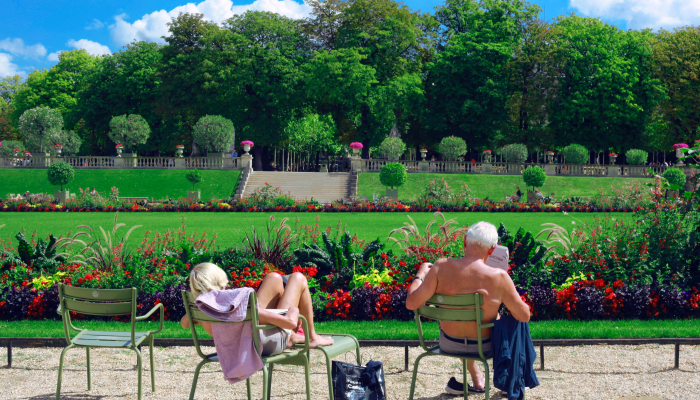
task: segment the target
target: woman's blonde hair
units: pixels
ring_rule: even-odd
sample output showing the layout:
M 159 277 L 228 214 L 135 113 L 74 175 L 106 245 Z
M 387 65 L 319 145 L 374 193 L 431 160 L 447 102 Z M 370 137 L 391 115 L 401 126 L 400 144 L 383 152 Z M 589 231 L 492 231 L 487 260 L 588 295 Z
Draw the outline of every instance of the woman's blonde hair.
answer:
M 204 293 L 216 290 L 225 290 L 228 284 L 228 280 L 225 272 L 218 266 L 212 263 L 200 263 L 194 267 L 190 274 L 190 287 L 193 294 L 196 297 Z

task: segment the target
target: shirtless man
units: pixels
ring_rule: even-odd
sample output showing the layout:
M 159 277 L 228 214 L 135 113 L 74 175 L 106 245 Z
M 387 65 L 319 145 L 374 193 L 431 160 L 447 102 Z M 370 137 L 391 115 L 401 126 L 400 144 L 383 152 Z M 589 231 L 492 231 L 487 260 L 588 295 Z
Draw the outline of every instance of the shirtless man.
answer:
M 405 307 L 411 310 L 416 310 L 435 294 L 454 295 L 473 293 L 481 293 L 484 297 L 484 325 L 493 322 L 498 318 L 498 313 L 501 303 L 505 304 L 515 319 L 522 322 L 528 322 L 530 318 L 530 307 L 521 299 L 510 276 L 504 270 L 487 266 L 485 262 L 496 248 L 498 237 L 496 229 L 491 223 L 479 222 L 470 227 L 464 239 L 465 255 L 459 259 L 440 259 L 434 264 L 426 263 L 422 264 L 409 289 Z M 449 353 L 474 355 L 478 357 L 478 349 L 476 323 L 441 322 L 439 344 L 441 349 Z M 467 366 L 475 387 L 468 389 L 475 393 L 482 393 L 485 385 L 484 375 L 476 366 L 476 361 L 469 360 Z M 482 329 L 482 342 L 484 353 L 491 353 L 490 328 Z M 452 377 L 445 390 L 452 394 L 462 394 L 463 386 Z

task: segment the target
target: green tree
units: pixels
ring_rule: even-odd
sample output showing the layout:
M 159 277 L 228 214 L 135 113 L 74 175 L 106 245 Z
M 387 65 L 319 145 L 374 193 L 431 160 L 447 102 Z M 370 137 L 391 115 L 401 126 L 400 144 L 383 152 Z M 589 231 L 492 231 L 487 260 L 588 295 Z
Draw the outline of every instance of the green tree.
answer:
M 45 139 L 44 151 L 48 153 L 52 156 L 56 156 L 57 152 L 54 146 L 59 143 L 62 147 L 62 156 L 68 156 L 77 155 L 80 150 L 82 144 L 82 140 L 78 134 L 73 131 L 66 131 L 61 129 L 51 132 Z M 39 140 L 35 137 L 30 136 L 25 143 L 26 149 L 33 152 L 40 151 Z
M 457 161 L 461 157 L 467 152 L 467 146 L 465 141 L 461 138 L 453 136 L 444 137 L 440 143 L 438 150 L 442 155 L 445 160 L 452 161 Z
M 44 143 L 50 136 L 59 133 L 63 126 L 63 117 L 59 111 L 46 107 L 37 107 L 28 110 L 23 113 L 19 120 L 19 129 L 25 138 L 34 140 L 38 142 L 38 148 L 40 152 L 44 152 Z
M 509 77 L 504 66 L 511 61 L 518 45 L 522 39 L 522 33 L 519 27 L 522 21 L 534 18 L 539 9 L 526 2 L 518 0 L 449 0 L 436 11 L 436 18 L 444 26 L 443 41 L 436 60 L 427 70 L 429 91 L 428 98 L 430 109 L 426 111 L 426 119 L 435 135 L 443 136 L 447 131 L 465 139 L 470 147 L 479 147 L 488 145 L 491 137 L 507 119 L 506 104 L 510 95 Z
M 594 152 L 613 147 L 622 149 L 629 148 L 641 142 L 646 126 L 659 102 L 666 96 L 663 84 L 653 76 L 651 59 L 653 34 L 649 31 L 624 31 L 599 19 L 582 17 L 574 15 L 557 19 L 558 37 L 562 50 L 561 63 L 558 67 L 556 96 L 550 107 L 551 129 L 557 133 L 557 144 L 562 146 L 577 141 Z
M 340 153 L 341 147 L 337 144 L 335 124 L 330 116 L 320 116 L 317 114 L 307 114 L 301 118 L 290 121 L 285 129 L 285 139 L 284 143 L 292 150 L 298 152 L 306 152 L 311 153 L 320 149 L 324 148 L 332 154 Z
M 22 90 L 25 84 L 21 76 L 19 75 L 14 75 L 0 78 L 0 97 L 4 100 L 7 105 L 11 106 L 14 98 L 20 90 Z
M 85 140 L 84 151 L 94 154 L 110 154 L 114 146 L 107 134 L 110 130 L 109 123 L 114 115 L 133 114 L 141 115 L 148 123 L 152 131 L 148 141 L 137 149 L 139 153 L 149 153 L 172 152 L 176 144 L 189 142 L 191 137 L 183 133 L 178 124 L 181 119 L 179 115 L 167 116 L 158 103 L 160 96 L 160 79 L 155 75 L 162 58 L 161 45 L 145 42 L 135 42 L 116 52 L 99 59 L 95 66 L 87 72 L 84 81 L 84 87 L 78 95 L 79 100 L 77 110 L 83 122 L 80 132 Z
M 625 154 L 626 160 L 629 165 L 645 165 L 648 159 L 648 154 L 646 151 L 639 149 L 629 149 Z
M 218 152 L 222 153 L 227 151 L 234 142 L 235 129 L 233 123 L 229 120 L 221 116 L 207 115 L 199 119 L 193 130 L 193 138 L 195 142 L 209 152 Z
M 380 172 L 380 183 L 385 186 L 389 187 L 393 189 L 404 185 L 407 179 L 407 170 L 402 164 L 398 163 L 386 163 L 382 168 Z
M 73 167 L 69 164 L 65 162 L 58 162 L 50 165 L 47 171 L 47 176 L 50 183 L 55 186 L 60 186 L 62 192 L 63 190 L 63 186 L 68 184 L 73 180 L 75 175 Z
M 522 175 L 523 180 L 527 186 L 531 187 L 534 192 L 535 188 L 543 186 L 545 182 L 547 177 L 543 169 L 535 166 L 531 166 L 523 170 Z
M 577 144 L 570 144 L 563 149 L 562 153 L 564 156 L 564 162 L 571 164 L 584 164 L 588 162 L 589 158 L 589 153 L 588 149 L 584 146 Z
M 384 154 L 388 159 L 393 160 L 397 160 L 405 153 L 406 149 L 406 145 L 400 138 L 396 137 L 386 137 L 382 142 L 379 147 L 379 151 Z
M 526 161 L 528 155 L 528 151 L 527 147 L 523 144 L 511 144 L 504 147 L 501 153 L 507 162 L 518 163 L 522 163 Z
M 192 191 L 195 191 L 195 184 L 196 184 L 202 181 L 202 175 L 200 171 L 196 169 L 191 169 L 193 170 L 189 170 L 185 175 L 185 177 L 192 185 Z
M 62 115 L 67 128 L 72 129 L 79 120 L 79 115 L 75 112 L 79 93 L 83 86 L 86 74 L 96 65 L 98 58 L 89 54 L 84 50 L 72 50 L 59 53 L 59 62 L 48 70 L 36 70 L 30 73 L 26 80 L 25 84 L 13 98 L 13 123 L 18 122 L 21 115 L 27 110 L 41 106 L 58 110 Z
M 151 130 L 147 122 L 142 116 L 132 114 L 130 115 L 122 115 L 113 117 L 109 124 L 110 128 L 109 137 L 115 144 L 121 144 L 125 147 L 127 151 L 134 151 L 137 145 L 146 143 L 150 135 Z

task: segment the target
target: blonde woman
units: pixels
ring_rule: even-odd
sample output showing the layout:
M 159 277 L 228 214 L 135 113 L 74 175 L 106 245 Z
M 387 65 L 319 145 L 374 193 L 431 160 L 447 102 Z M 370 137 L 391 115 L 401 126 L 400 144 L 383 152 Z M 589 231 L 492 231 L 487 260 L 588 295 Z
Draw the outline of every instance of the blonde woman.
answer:
M 310 347 L 333 345 L 333 339 L 329 337 L 322 337 L 315 332 L 313 320 L 313 307 L 306 277 L 300 273 L 293 273 L 289 278 L 276 273 L 270 273 L 265 277 L 256 294 L 258 305 L 259 323 L 265 325 L 273 325 L 279 328 L 262 331 L 261 337 L 262 355 L 267 356 L 281 353 L 284 349 L 305 341 L 304 337 L 296 333 L 300 325 L 299 313 L 307 319 L 309 330 Z M 202 263 L 195 266 L 190 275 L 190 287 L 193 294 L 198 297 L 203 294 L 215 291 L 235 291 L 243 289 L 227 289 L 228 280 L 225 272 L 215 264 L 209 263 Z M 203 322 L 198 322 L 210 336 L 214 337 L 211 323 Z M 182 328 L 189 329 L 189 324 L 186 316 L 181 319 Z M 288 309 L 284 316 L 270 309 Z

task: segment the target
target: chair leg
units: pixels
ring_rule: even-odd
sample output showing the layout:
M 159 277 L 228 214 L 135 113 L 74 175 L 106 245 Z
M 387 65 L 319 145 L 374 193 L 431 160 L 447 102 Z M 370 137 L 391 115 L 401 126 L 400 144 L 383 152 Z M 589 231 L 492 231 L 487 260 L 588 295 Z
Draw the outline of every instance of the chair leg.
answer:
M 154 359 L 154 338 L 152 335 L 149 345 L 150 370 L 151 375 L 152 391 L 152 392 L 156 392 L 155 385 L 155 380 Z
M 132 349 L 136 352 L 137 356 L 137 372 L 138 380 L 137 378 L 138 388 L 138 392 L 137 399 L 140 400 L 142 399 L 142 367 L 143 369 L 142 360 L 142 355 L 138 348 L 136 348 Z
M 467 374 L 468 370 L 467 365 L 467 360 L 463 358 L 463 386 L 464 390 L 463 395 L 464 400 L 468 400 L 468 387 Z
M 200 373 L 201 368 L 207 363 L 207 360 L 202 360 L 198 365 L 195 370 L 194 378 L 192 384 L 189 400 L 193 400 L 196 389 L 196 386 L 198 381 L 198 377 Z M 251 400 L 250 395 L 250 383 L 248 378 L 247 383 L 249 388 L 248 392 L 249 398 L 249 400 Z
M 305 366 L 304 364 L 305 372 L 305 378 L 306 394 L 306 398 L 307 400 L 311 400 L 310 389 L 311 388 L 310 381 L 310 355 L 307 351 L 307 353 L 305 356 Z
M 262 390 L 263 388 L 262 400 L 268 400 L 269 395 L 268 390 L 268 382 L 269 378 L 268 365 L 263 365 L 262 369 L 263 375 L 263 385 Z
M 58 373 L 57 385 L 56 394 L 56 400 L 60 400 L 60 393 L 62 380 L 62 376 L 64 360 L 65 355 L 68 349 L 69 349 L 73 346 L 68 346 L 63 349 L 61 353 L 60 358 Z
M 267 393 L 268 393 L 268 397 L 266 400 L 270 398 L 271 396 L 271 389 L 273 372 L 274 364 L 270 364 L 269 367 Z
M 246 382 L 247 396 L 248 400 L 252 400 L 252 398 L 251 383 L 250 378 L 248 378 L 247 380 L 246 378 Z M 189 399 L 192 400 L 192 397 Z
M 485 400 L 489 400 L 490 398 L 490 378 L 489 376 L 490 374 L 488 362 L 485 359 L 483 362 L 485 370 L 484 372 L 485 374 Z
M 412 376 L 410 392 L 409 396 L 409 400 L 413 400 L 417 375 L 418 368 L 420 360 L 425 356 L 429 354 L 430 353 L 423 353 L 417 357 L 415 362 L 414 364 L 414 368 Z
M 87 371 L 87 385 L 88 391 L 91 390 L 91 371 L 90 352 L 90 348 L 86 346 L 86 351 Z
M 327 373 L 329 392 L 329 400 L 335 400 L 333 387 L 332 372 L 332 363 L 330 358 L 327 353 L 323 351 L 326 361 Z M 359 366 L 359 361 L 358 364 Z

